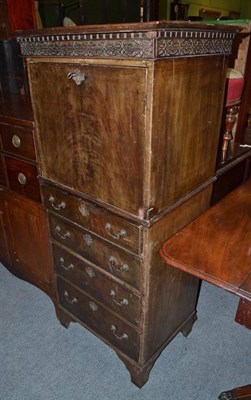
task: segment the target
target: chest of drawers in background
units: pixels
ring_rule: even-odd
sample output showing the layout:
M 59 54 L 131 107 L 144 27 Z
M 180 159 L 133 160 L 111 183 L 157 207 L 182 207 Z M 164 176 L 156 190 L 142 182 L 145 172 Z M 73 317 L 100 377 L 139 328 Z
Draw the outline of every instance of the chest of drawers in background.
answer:
M 189 333 L 195 319 L 199 283 L 198 279 L 166 267 L 159 257 L 159 248 L 164 241 L 207 209 L 210 205 L 215 169 L 228 54 L 231 50 L 234 28 L 208 25 L 163 22 L 159 23 L 86 27 L 79 27 L 72 30 L 57 29 L 37 31 L 19 37 L 22 53 L 26 57 L 41 165 L 42 197 L 48 212 L 59 303 L 57 313 L 62 323 L 67 326 L 70 321 L 78 321 L 114 348 L 130 372 L 132 381 L 140 387 L 147 381 L 150 370 L 162 350 L 178 332 Z
M 6 97 L 0 104 L 0 154 L 1 160 L 0 165 L 0 182 L 1 186 L 0 195 L 1 217 L 1 243 L 0 254 L 1 260 L 13 273 L 43 289 L 55 302 L 55 288 L 51 252 L 48 236 L 48 225 L 45 210 L 41 203 L 41 193 L 38 178 L 38 169 L 36 149 L 34 137 L 34 125 L 30 108 L 19 96 Z

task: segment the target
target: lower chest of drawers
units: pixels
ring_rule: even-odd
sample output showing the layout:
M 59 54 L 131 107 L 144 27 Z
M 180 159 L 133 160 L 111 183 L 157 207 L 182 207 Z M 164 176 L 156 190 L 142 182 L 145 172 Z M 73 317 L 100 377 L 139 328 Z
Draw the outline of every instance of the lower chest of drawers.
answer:
M 59 302 L 61 307 L 106 341 L 137 361 L 139 344 L 139 331 L 142 309 L 141 287 L 142 283 L 142 262 L 139 256 L 130 252 L 125 248 L 120 247 L 91 231 L 52 212 L 49 212 L 49 219 L 53 253 L 54 267 L 57 274 L 57 283 Z

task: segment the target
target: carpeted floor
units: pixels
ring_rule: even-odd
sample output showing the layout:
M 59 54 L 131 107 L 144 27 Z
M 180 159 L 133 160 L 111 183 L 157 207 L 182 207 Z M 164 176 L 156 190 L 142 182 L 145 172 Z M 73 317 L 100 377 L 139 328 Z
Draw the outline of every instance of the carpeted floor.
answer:
M 223 390 L 251 383 L 251 332 L 233 322 L 238 300 L 232 295 L 210 285 L 203 284 L 198 307 L 198 319 L 189 337 L 185 338 L 180 333 L 163 352 L 152 370 L 148 383 L 141 389 L 131 384 L 127 370 L 114 352 L 94 336 L 77 324 L 71 324 L 68 330 L 62 327 L 56 319 L 53 305 L 49 298 L 41 291 L 29 284 L 16 278 L 0 265 L 0 400 L 154 400 L 215 400 Z

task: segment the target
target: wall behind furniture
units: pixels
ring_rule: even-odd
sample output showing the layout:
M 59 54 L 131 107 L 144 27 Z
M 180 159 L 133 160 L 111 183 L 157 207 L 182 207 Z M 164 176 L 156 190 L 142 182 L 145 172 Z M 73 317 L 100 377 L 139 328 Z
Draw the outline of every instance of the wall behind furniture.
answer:
M 64 8 L 61 11 L 66 16 L 72 20 L 76 25 L 85 24 L 118 23 L 123 22 L 133 22 L 140 21 L 140 0 L 87 0 L 79 2 L 84 6 L 82 7 L 78 7 L 78 1 L 70 0 L 63 0 L 63 4 Z M 39 3 L 39 11 L 42 21 L 44 27 L 62 25 L 61 17 L 60 13 L 60 8 L 57 1 L 52 2 L 40 0 Z
M 229 15 L 229 11 L 240 12 L 240 18 L 251 18 L 251 0 L 182 0 L 182 3 L 189 4 L 189 8 L 188 15 L 193 16 L 199 16 L 199 9 L 206 8 L 213 9 L 221 11 L 222 15 Z M 170 6 L 171 0 L 160 0 L 160 19 L 170 19 Z

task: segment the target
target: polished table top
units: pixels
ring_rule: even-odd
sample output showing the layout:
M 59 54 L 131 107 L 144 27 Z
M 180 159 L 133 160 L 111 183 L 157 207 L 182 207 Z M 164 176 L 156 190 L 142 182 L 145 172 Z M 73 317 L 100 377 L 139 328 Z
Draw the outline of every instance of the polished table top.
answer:
M 251 179 L 227 196 L 214 206 L 209 209 L 198 218 L 164 243 L 160 253 L 165 262 L 169 265 L 189 273 L 211 283 L 238 295 L 243 298 L 251 300 Z

